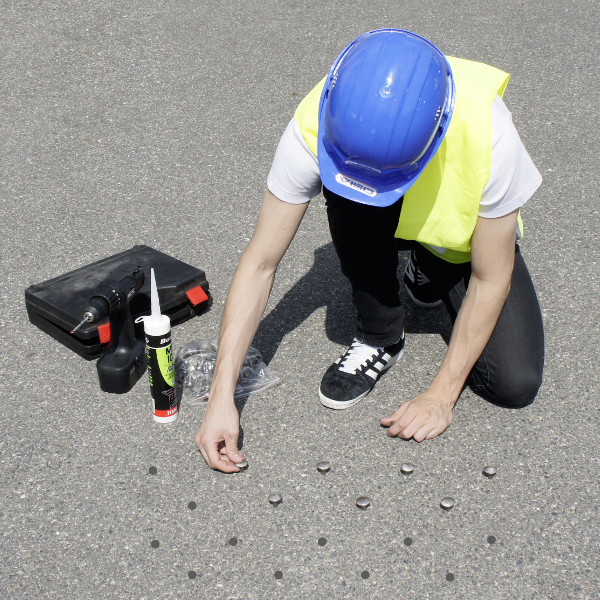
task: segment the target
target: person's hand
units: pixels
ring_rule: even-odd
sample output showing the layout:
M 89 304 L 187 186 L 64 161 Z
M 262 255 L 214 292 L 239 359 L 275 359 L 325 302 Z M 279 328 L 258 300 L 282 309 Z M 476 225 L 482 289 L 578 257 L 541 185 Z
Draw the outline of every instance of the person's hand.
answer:
M 453 422 L 453 414 L 452 409 L 454 404 L 441 400 L 432 393 L 428 391 L 411 400 L 404 402 L 394 414 L 389 417 L 380 420 L 381 425 L 389 427 L 387 436 L 399 436 L 405 439 L 413 438 L 418 442 L 436 437 L 444 431 Z
M 195 437 L 195 441 L 207 464 L 213 469 L 228 473 L 237 472 L 241 469 L 234 464 L 244 461 L 244 456 L 238 448 L 239 426 L 239 414 L 233 403 L 215 405 L 208 403 L 200 428 Z

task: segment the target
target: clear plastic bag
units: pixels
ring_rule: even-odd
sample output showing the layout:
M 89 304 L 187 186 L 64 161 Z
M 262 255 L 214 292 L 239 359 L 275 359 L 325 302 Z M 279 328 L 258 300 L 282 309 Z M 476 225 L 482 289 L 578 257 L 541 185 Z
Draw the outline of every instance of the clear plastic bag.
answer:
M 175 364 L 177 394 L 180 401 L 183 400 L 192 405 L 207 401 L 213 376 L 217 353 L 218 340 L 214 339 L 191 343 L 184 346 L 178 351 Z M 259 351 L 255 347 L 250 347 L 240 372 L 234 396 L 239 397 L 247 396 L 267 389 L 281 382 L 281 379 L 266 366 Z

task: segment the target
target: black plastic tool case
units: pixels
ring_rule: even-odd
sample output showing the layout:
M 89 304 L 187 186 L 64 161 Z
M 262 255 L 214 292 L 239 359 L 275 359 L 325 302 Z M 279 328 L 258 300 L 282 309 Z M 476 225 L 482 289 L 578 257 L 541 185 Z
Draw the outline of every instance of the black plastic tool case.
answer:
M 126 262 L 142 266 L 145 273 L 145 282 L 139 293 L 132 298 L 130 306 L 134 321 L 141 316 L 150 314 L 150 269 L 154 268 L 162 314 L 170 316 L 172 327 L 208 310 L 210 305 L 209 286 L 203 271 L 147 246 L 139 245 L 128 250 L 39 284 L 30 286 L 25 292 L 26 308 L 31 322 L 85 359 L 90 360 L 98 358 L 105 344 L 101 342 L 99 329 L 105 332 L 109 321 L 108 317 L 98 323 L 86 324 L 74 334 L 69 333 L 81 321 L 83 312 L 95 289 L 115 268 Z M 143 323 L 135 323 L 136 337 L 143 338 Z

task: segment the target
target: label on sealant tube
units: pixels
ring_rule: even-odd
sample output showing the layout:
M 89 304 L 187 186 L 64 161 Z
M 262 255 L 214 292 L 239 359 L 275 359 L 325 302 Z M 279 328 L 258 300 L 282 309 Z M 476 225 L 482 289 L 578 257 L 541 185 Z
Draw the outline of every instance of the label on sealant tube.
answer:
M 145 335 L 146 347 L 146 353 L 148 361 L 148 372 L 153 404 L 153 413 L 155 417 L 164 418 L 173 417 L 178 411 L 175 389 L 175 376 L 171 335 L 170 331 L 167 335 L 157 336 Z

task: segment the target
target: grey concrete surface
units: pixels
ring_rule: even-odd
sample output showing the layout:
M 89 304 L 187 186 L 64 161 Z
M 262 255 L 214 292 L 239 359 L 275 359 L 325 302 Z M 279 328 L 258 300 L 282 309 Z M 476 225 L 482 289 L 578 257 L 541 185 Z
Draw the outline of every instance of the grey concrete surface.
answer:
M 599 11 L 597 1 L 530 2 L 469 0 L 405 2 L 208 1 L 3 1 L 0 5 L 1 382 L 0 501 L 0 597 L 4 599 L 136 599 L 177 598 L 236 599 L 475 599 L 580 600 L 600 597 L 598 301 Z M 179 420 L 167 426 L 153 423 L 146 377 L 123 397 L 100 392 L 94 364 L 83 360 L 27 322 L 23 292 L 29 286 L 143 242 L 205 270 L 215 299 L 211 312 L 174 329 L 175 347 L 217 335 L 223 303 L 236 263 L 251 234 L 277 142 L 297 103 L 324 74 L 340 50 L 361 32 L 385 26 L 408 28 L 433 40 L 445 53 L 492 64 L 513 74 L 505 98 L 524 142 L 545 180 L 524 211 L 526 234 L 522 247 L 542 304 L 546 330 L 546 380 L 534 404 L 517 412 L 495 407 L 466 391 L 456 407 L 454 424 L 440 437 L 421 443 L 387 438 L 377 420 L 426 387 L 443 358 L 449 324 L 443 309 L 409 309 L 406 355 L 363 402 L 347 412 L 322 408 L 315 394 L 323 372 L 352 338 L 352 314 L 348 289 L 340 274 L 328 235 L 323 198 L 315 199 L 278 274 L 265 320 L 255 341 L 284 383 L 241 404 L 244 450 L 251 466 L 243 474 L 227 476 L 208 470 L 193 442 L 204 408 L 183 406 Z M 443 496 L 453 496 L 457 506 L 445 513 L 438 505 Z M 480 475 L 487 463 L 499 469 L 493 480 Z M 354 504 L 361 494 L 372 500 L 364 513 Z M 273 490 L 284 496 L 278 508 L 266 501 Z M 321 476 L 315 465 L 326 458 L 332 471 Z M 412 476 L 399 473 L 403 461 L 416 465 Z

